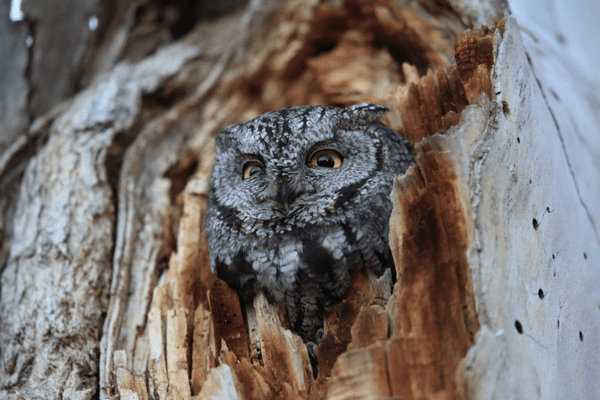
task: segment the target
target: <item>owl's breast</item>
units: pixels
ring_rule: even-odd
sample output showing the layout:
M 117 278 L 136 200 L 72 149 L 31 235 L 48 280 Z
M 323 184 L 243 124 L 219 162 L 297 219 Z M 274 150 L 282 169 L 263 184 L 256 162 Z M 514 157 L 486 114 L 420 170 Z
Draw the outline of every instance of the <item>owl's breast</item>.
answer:
M 231 253 L 219 255 L 215 261 L 215 272 L 229 284 L 239 289 L 245 286 L 242 291 L 251 295 L 262 288 L 276 300 L 283 300 L 286 293 L 306 284 L 316 284 L 320 286 L 327 286 L 335 282 L 340 274 L 346 274 L 352 263 L 349 256 L 353 249 L 358 249 L 355 230 L 337 225 L 328 226 L 305 226 L 304 230 L 296 227 L 277 232 L 267 228 L 260 228 L 261 235 L 242 235 L 235 246 L 227 246 Z

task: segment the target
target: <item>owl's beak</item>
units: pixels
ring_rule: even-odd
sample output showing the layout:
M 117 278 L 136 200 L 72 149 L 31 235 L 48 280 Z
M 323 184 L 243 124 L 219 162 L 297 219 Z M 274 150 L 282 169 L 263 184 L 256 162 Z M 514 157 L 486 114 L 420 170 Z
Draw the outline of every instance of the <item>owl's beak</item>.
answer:
M 284 179 L 280 183 L 277 194 L 276 201 L 285 207 L 285 209 L 289 211 L 290 207 L 295 201 L 298 197 L 305 193 L 305 189 L 301 188 L 297 188 L 292 185 L 288 180 Z

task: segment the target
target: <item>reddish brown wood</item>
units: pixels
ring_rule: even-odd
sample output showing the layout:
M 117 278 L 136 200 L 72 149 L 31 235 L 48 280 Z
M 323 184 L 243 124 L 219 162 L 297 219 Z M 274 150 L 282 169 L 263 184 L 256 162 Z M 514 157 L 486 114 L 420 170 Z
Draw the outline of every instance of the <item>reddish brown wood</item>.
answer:
M 491 81 L 491 74 L 494 64 L 494 45 L 497 28 L 484 28 L 467 32 L 458 37 L 455 44 L 456 63 L 469 103 L 473 102 L 483 91 L 491 101 L 493 97 Z
M 238 296 L 236 291 L 217 278 L 209 292 L 209 301 L 215 335 L 216 351 L 218 355 L 221 350 L 221 340 L 225 341 L 229 350 L 235 354 L 238 359 L 249 358 L 249 349 L 243 317 Z

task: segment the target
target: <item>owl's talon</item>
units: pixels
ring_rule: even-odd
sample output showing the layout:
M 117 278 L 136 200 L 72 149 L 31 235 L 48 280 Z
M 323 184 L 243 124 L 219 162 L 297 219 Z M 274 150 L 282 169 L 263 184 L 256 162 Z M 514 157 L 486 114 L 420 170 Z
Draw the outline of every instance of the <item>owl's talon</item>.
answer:
M 318 375 L 318 358 L 315 351 L 316 344 L 312 342 L 307 342 L 309 343 L 306 343 L 307 350 L 312 368 L 313 372 L 313 379 L 316 379 Z
M 319 328 L 316 333 L 315 336 L 315 341 L 317 345 L 319 345 L 325 334 L 323 328 Z

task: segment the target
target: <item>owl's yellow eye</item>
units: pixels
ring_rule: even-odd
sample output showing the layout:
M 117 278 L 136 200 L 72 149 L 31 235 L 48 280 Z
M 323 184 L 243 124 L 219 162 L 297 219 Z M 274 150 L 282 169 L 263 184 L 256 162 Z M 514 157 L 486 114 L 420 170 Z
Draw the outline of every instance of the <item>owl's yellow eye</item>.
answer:
M 330 149 L 325 149 L 314 152 L 310 157 L 309 160 L 310 165 L 326 168 L 337 168 L 341 167 L 343 160 L 341 154 L 334 150 Z
M 244 180 L 250 177 L 261 173 L 264 169 L 263 165 L 260 161 L 252 160 L 254 161 L 249 161 L 244 164 L 243 169 L 243 180 Z

